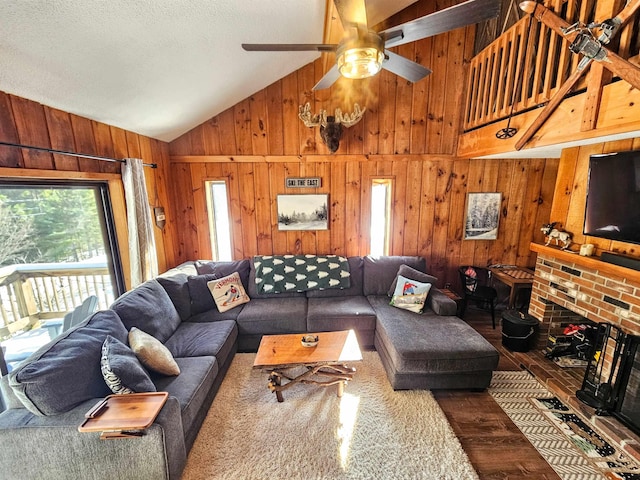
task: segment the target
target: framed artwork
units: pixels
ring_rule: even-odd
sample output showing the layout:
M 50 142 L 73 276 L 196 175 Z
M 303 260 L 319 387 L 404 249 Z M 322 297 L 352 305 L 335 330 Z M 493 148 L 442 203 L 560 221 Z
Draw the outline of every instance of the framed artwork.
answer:
M 277 195 L 278 230 L 328 230 L 328 194 L 293 194 L 289 195 Z
M 467 203 L 464 236 L 464 240 L 497 240 L 500 213 L 501 199 L 501 193 L 469 193 L 467 197 Z

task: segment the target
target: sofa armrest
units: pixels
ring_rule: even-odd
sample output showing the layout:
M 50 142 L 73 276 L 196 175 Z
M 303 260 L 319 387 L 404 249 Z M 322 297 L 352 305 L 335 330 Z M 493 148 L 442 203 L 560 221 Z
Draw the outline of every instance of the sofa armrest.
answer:
M 21 479 L 44 478 L 69 479 L 87 478 L 102 479 L 146 478 L 178 480 L 186 463 L 186 452 L 179 404 L 176 398 L 169 397 L 153 425 L 145 431 L 145 435 L 133 439 L 101 440 L 99 432 L 85 433 L 78 432 L 78 427 L 84 419 L 84 415 L 99 399 L 95 399 L 84 403 L 69 412 L 60 415 L 43 417 L 34 415 L 25 409 L 11 409 L 0 414 L 0 443 L 3 453 L 0 457 L 0 471 L 5 478 Z
M 435 287 L 432 287 L 427 298 L 427 304 L 436 314 L 446 316 L 455 316 L 457 313 L 457 306 L 456 302 L 443 293 L 443 292 Z

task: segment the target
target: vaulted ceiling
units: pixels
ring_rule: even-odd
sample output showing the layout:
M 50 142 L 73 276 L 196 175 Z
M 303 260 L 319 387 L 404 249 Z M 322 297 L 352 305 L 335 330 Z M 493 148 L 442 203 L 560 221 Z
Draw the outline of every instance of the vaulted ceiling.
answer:
M 244 52 L 240 43 L 319 43 L 323 41 L 328 0 L 130 0 L 31 0 L 0 3 L 0 90 L 59 109 L 161 140 L 169 141 L 315 59 L 319 55 L 314 52 Z M 366 0 L 370 25 L 375 25 L 416 0 Z

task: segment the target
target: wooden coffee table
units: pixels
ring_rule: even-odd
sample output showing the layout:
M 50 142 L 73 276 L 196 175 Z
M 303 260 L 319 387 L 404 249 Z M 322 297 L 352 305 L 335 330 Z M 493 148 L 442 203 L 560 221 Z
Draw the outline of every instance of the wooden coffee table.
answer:
M 315 347 L 304 347 L 301 342 L 303 334 L 273 335 L 263 335 L 253 366 L 254 369 L 266 369 L 269 373 L 268 388 L 275 393 L 279 403 L 283 401 L 282 391 L 298 383 L 313 384 L 321 386 L 338 385 L 338 397 L 342 396 L 346 382 L 352 379 L 355 372 L 355 368 L 347 366 L 347 362 L 362 361 L 362 356 L 354 330 L 342 331 L 313 333 L 320 339 Z M 286 371 L 298 367 L 305 367 L 302 373 L 294 377 L 287 375 Z M 283 384 L 283 378 L 289 382 Z

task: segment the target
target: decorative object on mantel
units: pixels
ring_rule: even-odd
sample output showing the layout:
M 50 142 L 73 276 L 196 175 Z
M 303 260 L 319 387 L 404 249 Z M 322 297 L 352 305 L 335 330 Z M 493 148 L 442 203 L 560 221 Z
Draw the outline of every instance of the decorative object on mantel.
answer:
M 333 116 L 328 116 L 326 110 L 322 110 L 316 115 L 312 115 L 310 103 L 307 103 L 303 106 L 299 105 L 299 117 L 307 127 L 320 126 L 320 134 L 324 144 L 327 146 L 331 153 L 335 153 L 339 147 L 339 143 L 343 133 L 343 127 L 350 127 L 358 123 L 362 118 L 367 108 L 362 109 L 358 104 L 354 104 L 354 111 L 350 114 L 343 114 L 342 109 L 336 108 Z
M 592 256 L 594 252 L 595 246 L 592 244 L 582 244 L 579 251 L 579 255 L 584 256 Z
M 553 222 L 549 224 L 544 224 L 541 228 L 541 230 L 547 238 L 545 246 L 549 246 L 552 241 L 555 241 L 556 247 L 562 243 L 561 249 L 567 251 L 570 246 L 572 242 L 572 234 L 568 232 L 560 230 L 556 228 L 557 222 Z

